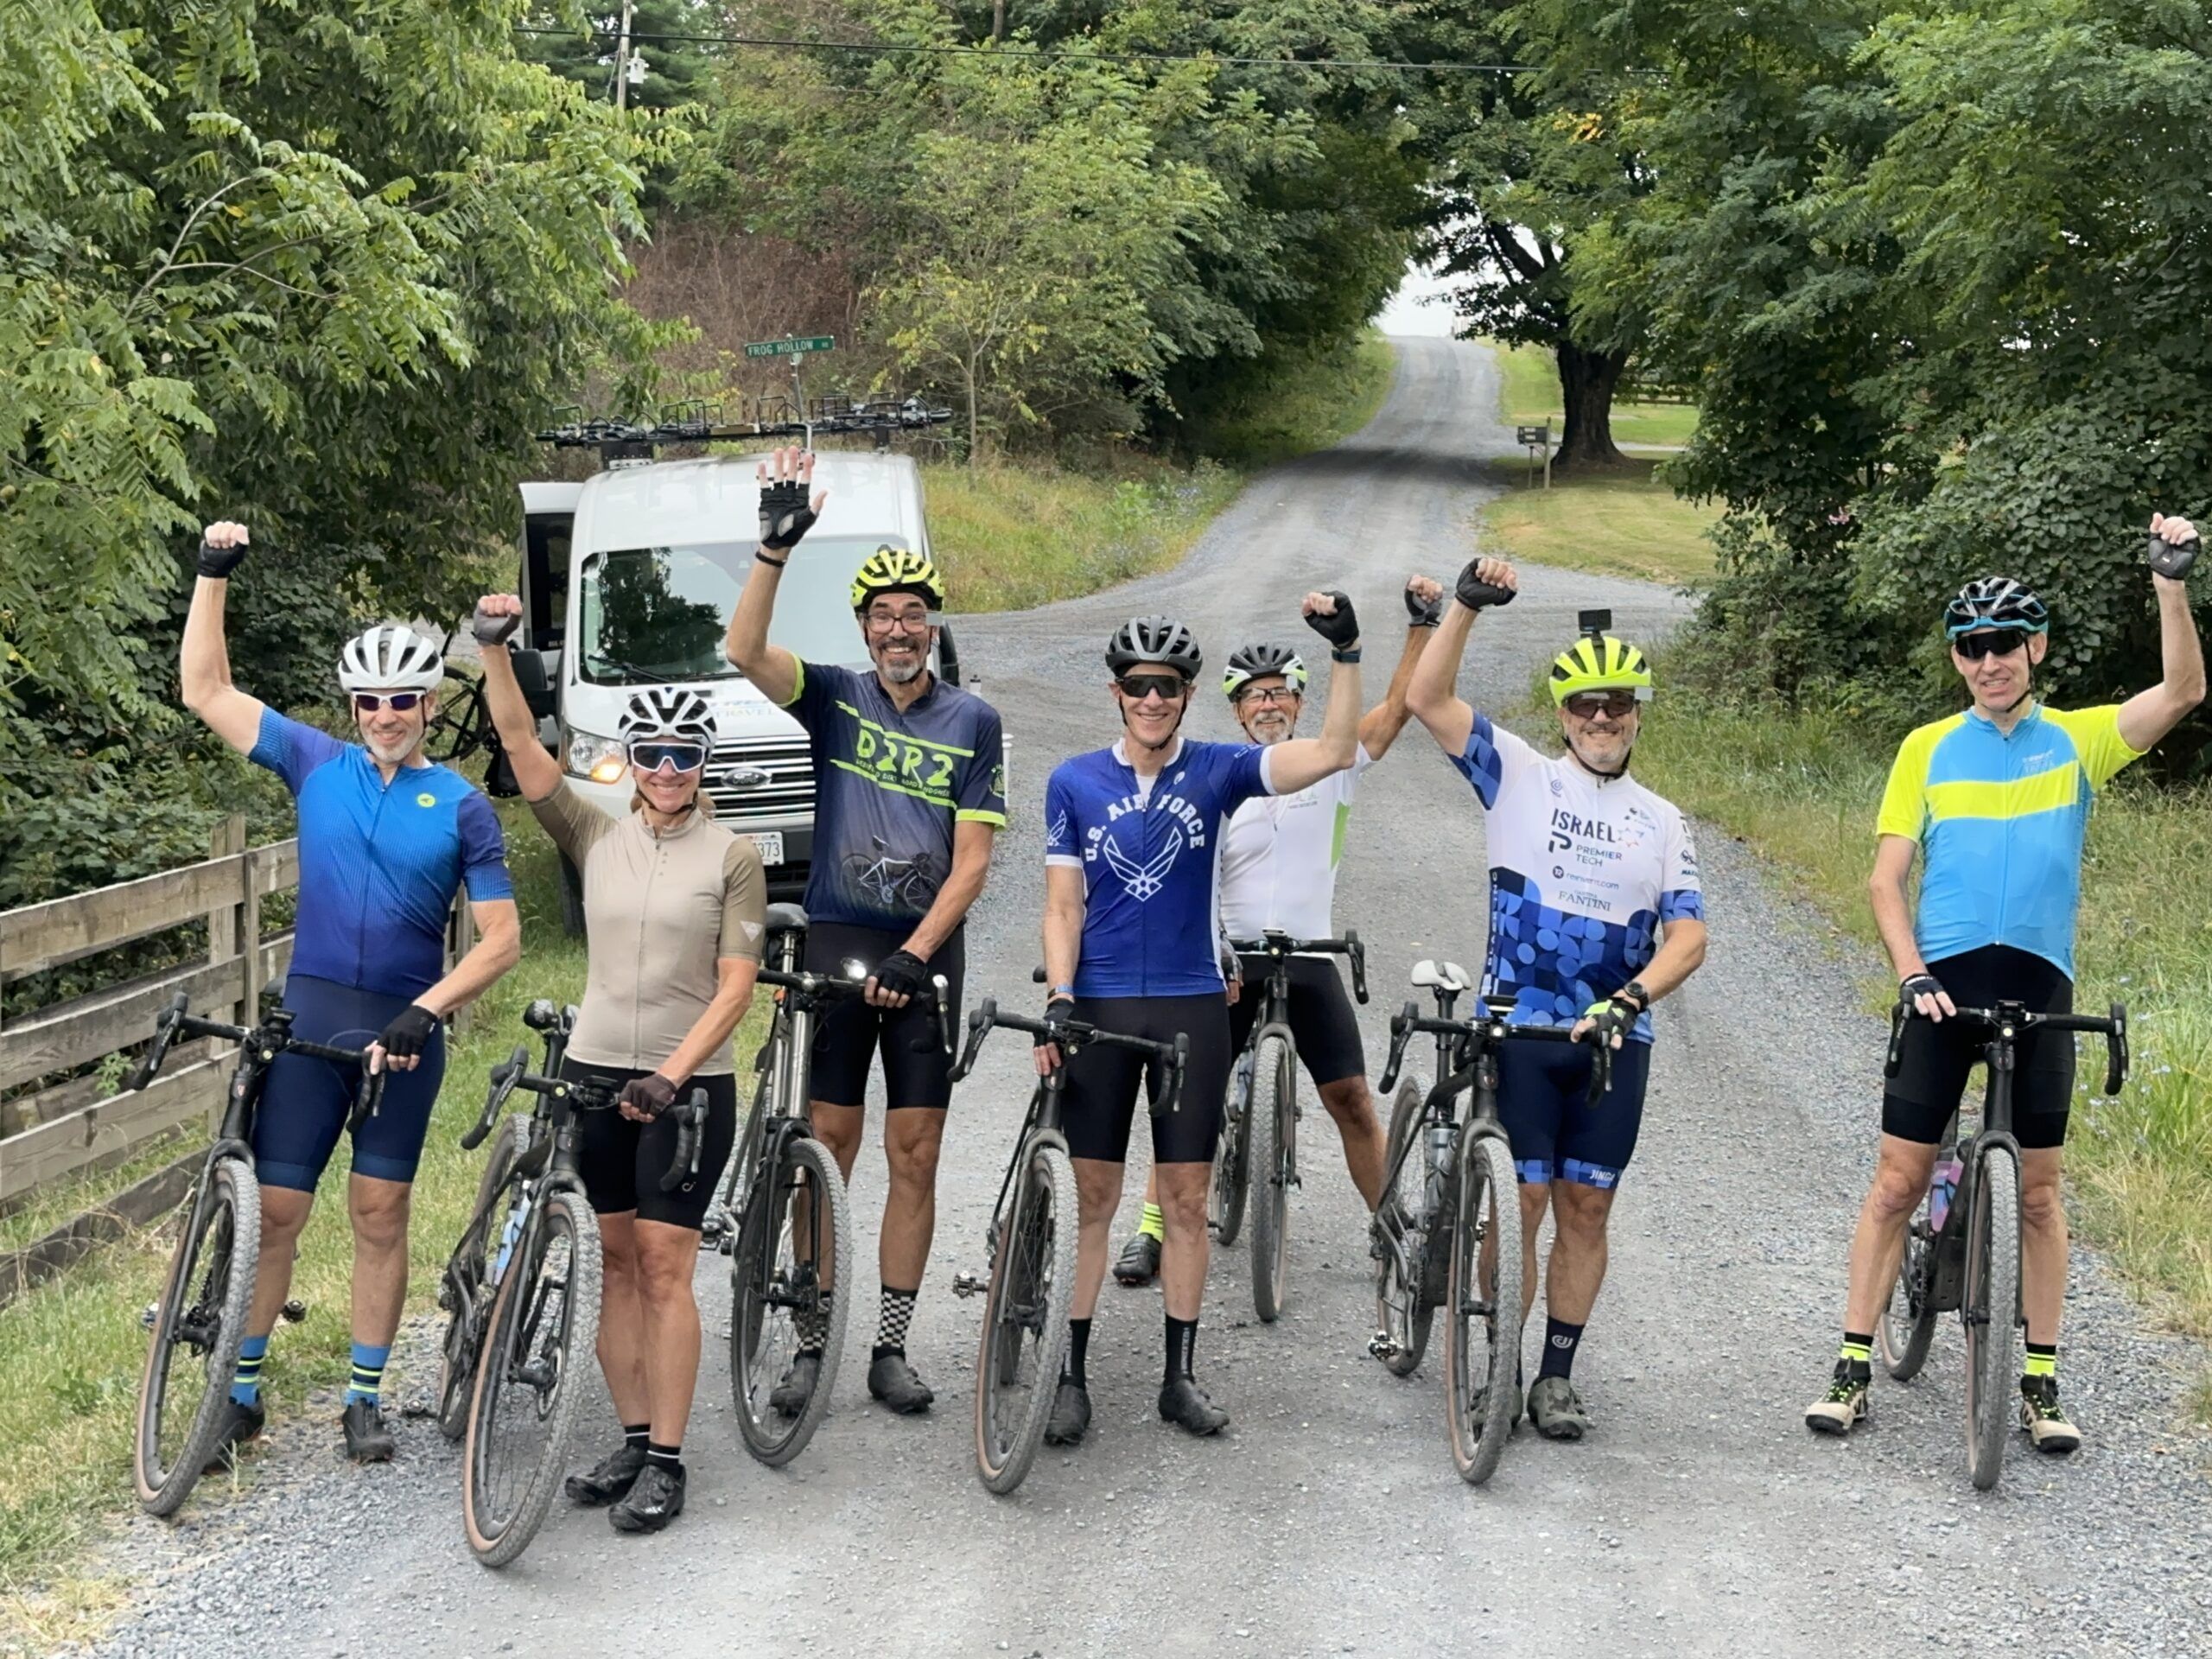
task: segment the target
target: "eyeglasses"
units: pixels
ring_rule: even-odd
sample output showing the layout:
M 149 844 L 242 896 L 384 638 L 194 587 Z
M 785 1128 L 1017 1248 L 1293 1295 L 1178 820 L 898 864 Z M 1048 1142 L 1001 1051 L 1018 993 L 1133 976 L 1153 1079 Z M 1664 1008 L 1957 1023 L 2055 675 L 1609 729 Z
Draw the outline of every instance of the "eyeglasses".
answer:
M 704 746 L 693 742 L 645 741 L 629 745 L 627 757 L 633 770 L 642 773 L 655 772 L 666 766 L 680 773 L 697 770 L 703 766 L 706 753 Z
M 1624 718 L 1637 707 L 1637 700 L 1631 690 L 1577 693 L 1566 699 L 1564 706 L 1568 712 L 1581 720 L 1594 719 L 1601 714 L 1617 719 Z
M 1297 700 L 1300 694 L 1287 686 L 1254 690 L 1248 688 L 1239 691 L 1235 700 L 1239 707 L 1249 704 L 1286 704 Z
M 357 714 L 371 715 L 387 707 L 395 712 L 403 713 L 412 711 L 421 703 L 427 694 L 416 691 L 406 691 L 385 695 L 358 693 L 353 695 L 353 705 Z
M 1131 701 L 1141 702 L 1155 694 L 1163 701 L 1173 701 L 1181 696 L 1186 683 L 1178 676 L 1168 674 L 1135 674 L 1121 677 L 1116 683 L 1122 694 Z
M 2029 637 L 2025 632 L 2015 629 L 1971 632 L 1955 639 L 1951 643 L 1961 656 L 1969 661 L 1979 661 L 1988 656 L 2006 656 L 2022 648 Z
M 895 613 L 868 612 L 864 616 L 865 626 L 871 631 L 880 632 L 900 631 L 913 632 L 925 632 L 930 625 L 929 613 L 922 609 L 912 609 Z

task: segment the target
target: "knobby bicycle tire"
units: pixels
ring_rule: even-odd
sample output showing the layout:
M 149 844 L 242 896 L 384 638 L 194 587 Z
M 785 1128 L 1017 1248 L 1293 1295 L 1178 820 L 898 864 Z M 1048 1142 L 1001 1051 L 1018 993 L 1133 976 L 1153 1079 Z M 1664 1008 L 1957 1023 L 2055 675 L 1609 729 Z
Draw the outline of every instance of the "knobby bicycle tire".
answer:
M 749 1193 L 732 1260 L 731 1380 L 741 1436 L 749 1453 L 764 1465 L 780 1467 L 804 1449 L 828 1411 L 844 1341 L 854 1265 L 849 1207 L 844 1183 L 827 1148 L 809 1135 L 785 1138 L 775 1165 Z M 793 1353 L 801 1315 L 820 1319 L 823 1341 L 815 1386 L 798 1414 L 786 1418 L 770 1401 Z M 809 1255 L 798 1254 L 795 1211 L 806 1208 Z M 788 1326 L 795 1340 L 788 1345 L 766 1341 L 771 1328 L 779 1323 Z M 826 1276 L 820 1268 L 825 1249 L 829 1259 Z M 798 1202 L 801 1194 L 812 1195 L 810 1205 Z
M 1287 1273 L 1287 1211 L 1290 1175 L 1294 1154 L 1295 1109 L 1294 1062 L 1290 1043 L 1280 1033 L 1263 1034 L 1255 1050 L 1250 1098 L 1246 1114 L 1248 1189 L 1255 1198 L 1250 1204 L 1252 1294 L 1255 1313 L 1262 1322 L 1272 1323 L 1279 1317 L 1284 1303 Z
M 214 1160 L 186 1215 L 149 1338 L 138 1397 L 135 1438 L 134 1477 L 138 1501 L 152 1515 L 168 1516 L 179 1509 L 215 1454 L 252 1302 L 262 1217 L 257 1179 L 246 1160 L 229 1156 Z M 176 1376 L 181 1350 L 194 1351 L 203 1362 L 200 1376 Z M 200 1385 L 196 1404 L 185 1410 L 187 1395 L 172 1398 L 172 1382 L 195 1381 Z M 174 1422 L 171 1410 L 184 1410 Z
M 454 1301 L 440 1346 L 440 1363 L 435 1398 L 437 1427 L 448 1440 L 459 1440 L 466 1432 L 487 1315 L 483 1300 L 493 1238 L 505 1226 L 507 1211 L 504 1205 L 494 1213 L 491 1205 L 506 1186 L 522 1142 L 524 1120 L 511 1115 L 502 1120 L 483 1168 L 471 1221 L 447 1268 Z
M 1077 1197 L 1072 1165 L 1060 1147 L 1040 1141 L 1031 1147 L 1001 1232 L 987 1295 L 978 1351 L 974 1427 L 978 1476 L 986 1488 L 997 1494 L 1011 1492 L 1025 1479 L 1042 1442 L 1069 1341 L 1068 1318 L 1076 1278 Z M 1026 1351 L 1029 1376 L 1022 1379 Z
M 1234 1246 L 1242 1232 L 1246 1215 L 1249 1168 L 1249 1098 L 1237 1102 L 1239 1069 L 1233 1065 L 1221 1132 L 1217 1137 L 1208 1191 L 1208 1224 L 1213 1241 L 1224 1249 Z
M 1965 1294 L 1962 1308 L 1966 1321 L 1967 1450 L 1970 1478 L 1977 1490 L 1990 1491 L 1999 1478 L 2016 1384 L 2020 1273 L 2019 1179 L 2018 1162 L 2008 1147 L 1986 1144 L 1976 1155 L 1980 1166 L 1969 1209 Z
M 1928 1198 L 1925 1194 L 1909 1226 L 1897 1274 L 1886 1295 L 1876 1325 L 1877 1344 L 1887 1376 L 1899 1382 L 1910 1381 L 1920 1372 L 1929 1352 L 1939 1314 L 1929 1304 L 1938 1243 L 1927 1230 L 1930 1220 Z
M 467 1424 L 463 1468 L 463 1528 L 473 1554 L 486 1567 L 501 1567 L 517 1559 L 534 1539 L 563 1481 L 570 1431 L 596 1344 L 603 1263 L 596 1218 L 579 1193 L 560 1190 L 546 1196 L 541 1213 L 529 1224 L 502 1280 L 487 1325 Z M 511 1454 L 503 1442 L 512 1430 L 515 1444 Z
M 1446 1409 L 1454 1465 L 1465 1481 L 1481 1484 L 1494 1472 L 1513 1427 L 1522 1324 L 1523 1268 L 1517 1181 L 1509 1147 L 1502 1135 L 1469 1132 L 1461 1137 L 1446 1330 Z M 1490 1243 L 1489 1272 L 1483 1273 L 1483 1244 Z
M 1425 1240 L 1416 1224 L 1424 1200 L 1427 1166 L 1419 1147 L 1411 1145 L 1422 1122 L 1427 1086 L 1411 1074 L 1402 1081 L 1394 1103 L 1386 1148 L 1384 1170 L 1398 1169 L 1396 1188 L 1382 1195 L 1383 1206 L 1405 1221 L 1415 1277 L 1410 1282 L 1401 1278 L 1396 1254 L 1386 1248 L 1376 1262 L 1376 1331 L 1392 1347 L 1382 1362 L 1395 1376 L 1409 1376 L 1421 1363 L 1432 1328 L 1434 1309 L 1422 1294 L 1419 1266 L 1426 1253 Z

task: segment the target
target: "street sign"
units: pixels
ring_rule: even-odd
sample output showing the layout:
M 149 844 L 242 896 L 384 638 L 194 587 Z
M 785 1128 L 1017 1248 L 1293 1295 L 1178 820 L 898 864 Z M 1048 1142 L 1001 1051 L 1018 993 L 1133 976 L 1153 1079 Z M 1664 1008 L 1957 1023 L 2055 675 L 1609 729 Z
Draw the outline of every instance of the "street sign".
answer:
M 1548 425 L 1516 426 L 1516 443 L 1527 447 L 1548 446 L 1551 441 Z
M 797 355 L 832 351 L 835 347 L 834 336 L 817 336 L 800 338 L 787 337 L 782 340 L 747 343 L 743 349 L 747 358 L 769 358 Z

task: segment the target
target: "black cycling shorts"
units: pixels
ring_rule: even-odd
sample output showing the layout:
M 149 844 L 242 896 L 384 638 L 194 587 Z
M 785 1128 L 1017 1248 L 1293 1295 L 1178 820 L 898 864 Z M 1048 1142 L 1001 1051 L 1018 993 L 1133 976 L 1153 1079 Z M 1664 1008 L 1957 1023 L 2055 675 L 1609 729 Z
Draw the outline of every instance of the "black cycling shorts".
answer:
M 579 1170 L 591 1208 L 601 1215 L 635 1211 L 639 1219 L 699 1230 L 724 1166 L 734 1145 L 737 1122 L 735 1077 L 724 1075 L 695 1077 L 678 1088 L 679 1098 L 688 1099 L 694 1087 L 706 1090 L 709 1107 L 701 1141 L 697 1174 L 665 1192 L 660 1184 L 676 1154 L 681 1128 L 666 1116 L 642 1124 L 613 1109 L 576 1113 Z M 564 1058 L 560 1076 L 614 1090 L 648 1073 Z
M 1595 1055 L 1589 1045 L 1507 1040 L 1499 1050 L 1499 1113 L 1522 1184 L 1543 1185 L 1562 1180 L 1607 1191 L 1615 1188 L 1630 1160 L 1639 1134 L 1650 1061 L 1650 1045 L 1628 1038 L 1611 1055 L 1611 1089 L 1593 1103 L 1587 1098 Z
M 1289 992 L 1287 1021 L 1300 1062 L 1317 1087 L 1364 1075 L 1363 1048 L 1352 1002 L 1333 958 L 1298 956 L 1288 959 Z M 1244 976 L 1240 999 L 1230 1007 L 1230 1039 L 1232 1054 L 1242 1052 L 1262 1009 L 1271 962 L 1264 957 L 1243 957 Z
M 1983 1059 L 1990 1032 L 1974 1022 L 1916 1019 L 1906 1021 L 1897 1075 L 1886 1082 L 1882 1118 L 1883 1133 L 1920 1145 L 1938 1146 L 1960 1103 L 1973 1067 Z M 2018 1001 L 2032 1012 L 2067 1014 L 2073 1012 L 2073 982 L 2054 964 L 2031 952 L 1992 944 L 1927 965 L 1955 1006 L 1992 1007 L 1999 1001 Z M 2050 1148 L 2063 1145 L 2074 1090 L 2075 1057 L 2075 1033 L 2032 1030 L 2016 1041 L 2012 1133 L 2023 1148 Z
M 1119 1034 L 1171 1043 L 1179 1031 L 1190 1039 L 1184 1083 L 1177 1109 L 1152 1120 L 1154 1163 L 1211 1163 L 1221 1126 L 1232 1056 L 1224 993 L 1171 997 L 1077 999 L 1071 1017 Z M 1165 1063 L 1123 1048 L 1103 1044 L 1087 1046 L 1067 1060 L 1063 1125 L 1071 1157 L 1125 1163 L 1140 1085 L 1144 1084 L 1148 1103 L 1166 1088 Z
M 880 1052 L 887 1105 L 891 1109 L 947 1109 L 950 1097 L 950 1058 L 944 1052 L 937 1012 L 913 1001 L 903 1009 L 880 1009 L 854 995 L 830 1003 L 817 1019 L 812 1045 L 810 1099 L 823 1104 L 858 1109 L 865 1104 L 869 1064 Z M 842 972 L 845 963 L 857 960 L 868 971 L 904 945 L 912 930 L 880 930 L 846 924 L 817 922 L 808 929 L 803 963 L 805 970 L 818 973 Z M 957 1018 L 964 974 L 963 929 L 956 929 L 925 965 L 928 974 L 944 976 Z

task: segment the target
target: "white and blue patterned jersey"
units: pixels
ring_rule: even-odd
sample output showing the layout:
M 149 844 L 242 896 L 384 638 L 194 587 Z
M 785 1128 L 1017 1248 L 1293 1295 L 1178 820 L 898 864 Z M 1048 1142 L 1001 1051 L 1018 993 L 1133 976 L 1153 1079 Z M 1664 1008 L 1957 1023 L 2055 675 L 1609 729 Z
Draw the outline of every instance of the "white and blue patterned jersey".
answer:
M 1171 759 L 1154 778 L 1141 778 L 1128 763 L 1123 744 L 1068 759 L 1055 768 L 1048 782 L 1046 798 L 1046 863 L 1083 870 L 1086 906 L 1074 988 L 1084 998 L 1178 996 L 1226 992 L 1218 957 L 1218 864 L 1224 823 L 1246 800 L 1273 793 L 1268 751 L 1259 746 L 1179 740 Z
M 1637 976 L 1653 959 L 1662 924 L 1704 917 L 1695 852 L 1680 810 L 1630 778 L 1599 779 L 1567 758 L 1549 759 L 1480 715 L 1456 764 L 1484 805 L 1491 872 L 1491 925 L 1482 993 L 1514 997 L 1512 1022 L 1562 1027 Z M 1632 1035 L 1649 1044 L 1652 1034 L 1649 1012 L 1638 1018 Z

